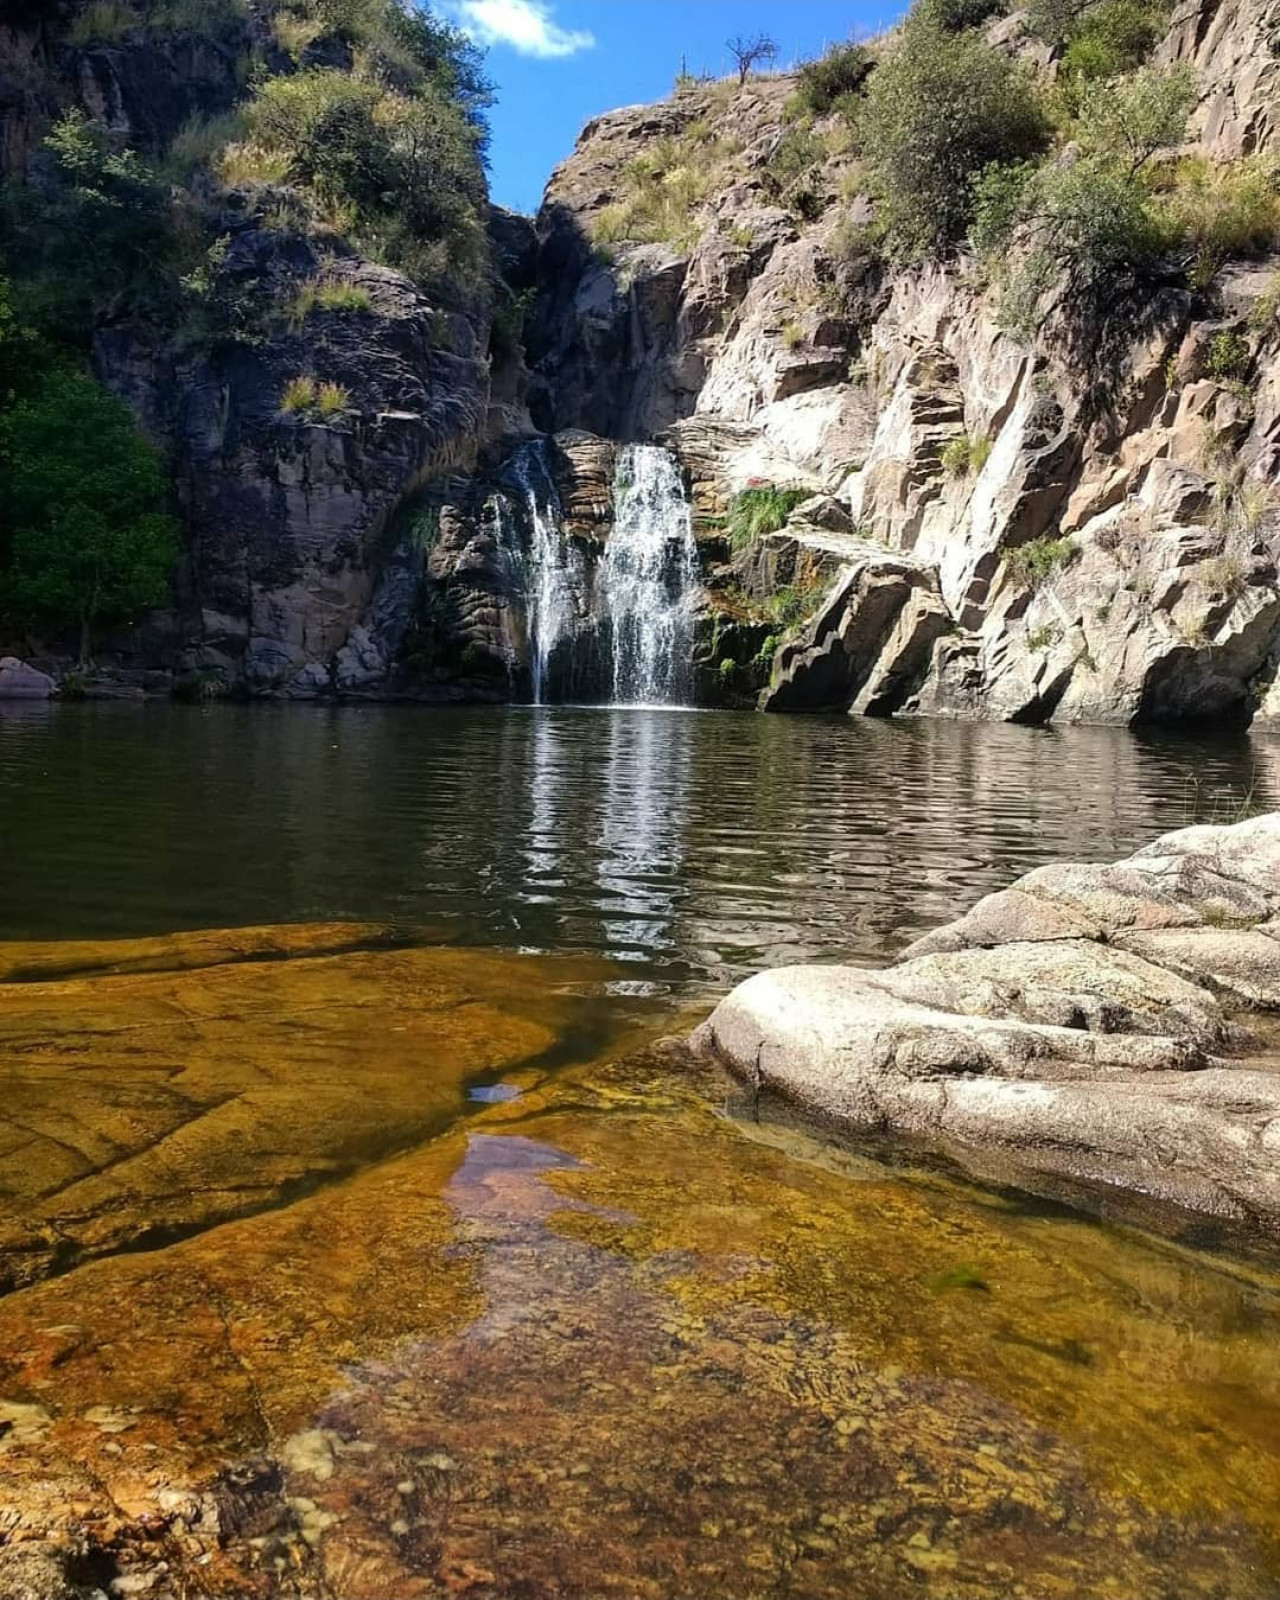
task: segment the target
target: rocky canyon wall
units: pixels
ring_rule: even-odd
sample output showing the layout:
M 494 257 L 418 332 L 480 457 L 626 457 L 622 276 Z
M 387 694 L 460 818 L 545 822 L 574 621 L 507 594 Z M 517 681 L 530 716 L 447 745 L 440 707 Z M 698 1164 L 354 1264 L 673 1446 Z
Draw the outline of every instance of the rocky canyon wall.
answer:
M 258 694 L 526 698 L 531 693 L 529 578 L 499 525 L 520 450 L 542 438 L 566 536 L 592 571 L 612 527 L 612 474 L 620 445 L 656 440 L 679 456 L 693 503 L 702 579 L 693 667 L 698 699 L 770 708 L 1122 723 L 1163 719 L 1280 726 L 1280 253 L 1229 261 L 1207 288 L 1189 288 L 1184 263 L 1156 277 L 1139 320 L 1106 328 L 1107 373 L 1056 333 L 1053 307 L 1035 338 L 1011 334 L 974 258 L 896 267 L 864 240 L 875 209 L 856 153 L 819 120 L 807 159 L 796 162 L 791 76 L 683 83 L 668 101 L 598 117 L 551 179 L 537 223 L 494 211 L 490 229 L 498 301 L 519 312 L 496 329 L 487 300 L 462 308 L 435 303 L 403 275 L 324 242 L 324 270 L 363 292 L 365 315 L 319 310 L 299 325 L 193 352 L 131 319 L 104 316 L 95 347 L 98 369 L 169 452 L 187 535 L 175 610 L 119 644 L 121 661 L 148 659 Z M 156 77 L 183 84 L 211 114 L 237 97 L 232 45 L 72 48 L 39 22 L 0 33 L 0 156 L 9 175 L 39 173 L 39 136 L 55 107 L 31 93 L 23 63 L 44 59 L 40 81 L 110 122 L 142 150 L 161 150 L 175 131 Z M 1280 154 L 1280 0 L 1179 0 L 1153 62 L 1193 68 L 1199 92 L 1188 153 L 1219 161 Z M 316 243 L 264 227 L 260 196 L 224 195 L 225 285 L 252 297 L 280 293 L 319 270 Z M 786 526 L 745 542 L 730 537 L 734 497 L 753 484 L 790 490 Z M 280 389 L 300 370 L 345 388 L 352 408 L 337 420 L 281 414 Z M 988 26 L 988 39 L 1052 77 L 1054 62 L 1015 13 Z M 682 222 L 626 220 L 638 183 L 689 194 Z

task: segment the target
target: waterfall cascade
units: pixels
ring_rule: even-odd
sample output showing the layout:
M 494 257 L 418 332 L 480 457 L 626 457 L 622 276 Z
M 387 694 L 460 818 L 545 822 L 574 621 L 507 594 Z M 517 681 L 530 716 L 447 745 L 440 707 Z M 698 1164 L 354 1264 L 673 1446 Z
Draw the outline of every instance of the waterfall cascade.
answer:
M 564 528 L 562 511 L 544 441 L 522 442 L 510 459 L 504 480 L 510 486 L 491 501 L 493 528 L 509 582 L 524 598 L 525 624 L 533 703 L 542 705 L 568 688 L 601 693 L 618 705 L 682 704 L 690 695 L 698 564 L 691 517 L 677 460 L 657 446 L 632 445 L 619 454 L 613 485 L 614 523 L 601 555 L 593 562 Z
M 667 451 L 652 445 L 632 445 L 620 455 L 614 481 L 615 520 L 599 571 L 600 599 L 611 639 L 612 697 L 616 704 L 682 704 L 689 696 L 699 562 L 690 513 L 677 460 Z
M 541 705 L 547 695 L 551 658 L 559 645 L 574 634 L 583 602 L 586 580 L 583 557 L 563 530 L 561 506 L 543 445 L 540 441 L 520 446 L 512 461 L 512 474 L 524 498 L 527 521 L 527 546 L 522 557 L 533 702 Z

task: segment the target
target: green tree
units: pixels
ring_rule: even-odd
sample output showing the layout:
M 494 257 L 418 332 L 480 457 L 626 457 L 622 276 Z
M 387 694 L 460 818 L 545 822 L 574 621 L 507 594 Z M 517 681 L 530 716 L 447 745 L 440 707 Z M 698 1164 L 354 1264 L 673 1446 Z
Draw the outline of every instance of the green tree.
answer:
M 917 16 L 908 23 L 897 49 L 871 77 L 862 123 L 867 158 L 875 179 L 882 218 L 891 245 L 899 254 L 918 257 L 957 243 L 969 226 L 978 178 L 990 164 L 1015 161 L 1043 148 L 1049 130 L 1033 86 L 1025 74 L 974 32 L 952 34 Z
M 88 660 L 95 628 L 105 623 L 126 622 L 165 600 L 178 542 L 173 521 L 165 511 L 166 483 L 156 452 L 137 431 L 127 408 L 85 373 L 57 367 L 44 376 L 31 394 L 0 414 L 0 519 L 9 533 L 4 569 L 0 574 L 0 609 L 17 627 L 78 628 L 80 659 Z
M 974 207 L 972 242 L 1006 284 L 1001 317 L 1011 329 L 1028 337 L 1038 324 L 1040 298 L 1051 285 L 1059 285 L 1065 315 L 1082 331 L 1116 321 L 1114 313 L 1123 295 L 1131 294 L 1165 242 L 1167 229 L 1146 172 L 1155 155 L 1180 145 L 1195 96 L 1194 78 L 1185 68 L 1163 75 L 1144 68 L 1131 78 L 1087 83 L 1082 94 L 1075 153 L 1040 169 L 1027 162 L 989 167 L 978 184 Z
M 1188 118 L 1196 100 L 1196 83 L 1192 70 L 1184 64 L 1165 74 L 1145 67 L 1130 77 L 1090 82 L 1082 92 L 1076 135 L 1083 151 L 1113 169 L 1128 181 L 1134 180 L 1158 152 L 1176 149 L 1185 138 Z
M 919 0 L 919 7 L 921 16 L 948 32 L 960 32 L 980 26 L 994 16 L 1005 11 L 1004 0 Z

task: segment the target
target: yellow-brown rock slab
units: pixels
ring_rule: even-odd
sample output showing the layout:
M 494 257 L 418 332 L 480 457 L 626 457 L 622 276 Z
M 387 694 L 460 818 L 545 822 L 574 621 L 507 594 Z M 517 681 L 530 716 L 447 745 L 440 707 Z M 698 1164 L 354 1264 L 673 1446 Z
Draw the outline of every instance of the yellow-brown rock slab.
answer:
M 612 971 L 602 962 L 552 961 L 430 947 L 396 947 L 374 937 L 371 948 L 357 948 L 357 929 L 339 927 L 255 930 L 70 948 L 61 959 L 47 946 L 3 948 L 0 968 L 27 975 L 73 964 L 90 975 L 0 984 L 0 1288 L 21 1284 L 87 1256 L 167 1238 L 269 1205 L 386 1152 L 418 1142 L 458 1110 L 468 1078 L 533 1060 L 551 1049 L 584 1006 L 583 987 L 598 984 Z

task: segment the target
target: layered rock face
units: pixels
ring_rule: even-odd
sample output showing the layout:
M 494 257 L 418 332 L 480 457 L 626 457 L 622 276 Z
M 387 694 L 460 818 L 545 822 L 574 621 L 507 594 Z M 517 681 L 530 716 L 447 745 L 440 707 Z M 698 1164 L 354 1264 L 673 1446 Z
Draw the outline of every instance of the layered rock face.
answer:
M 1280 255 L 1227 264 L 1208 291 L 1192 292 L 1178 266 L 1153 287 L 1140 330 L 1108 326 L 1108 384 L 1054 334 L 1053 310 L 1036 340 L 1011 335 L 972 260 L 893 268 L 858 233 L 875 212 L 839 117 L 798 136 L 786 109 L 796 80 L 784 74 L 736 83 L 685 82 L 668 101 L 597 117 L 551 180 L 537 222 L 494 211 L 490 230 L 499 301 L 520 308 L 499 340 L 486 307 L 446 310 L 400 275 L 326 243 L 323 270 L 370 301 L 359 317 L 328 309 L 208 348 L 177 348 L 144 322 L 106 320 L 96 342 L 97 367 L 169 453 L 188 536 L 174 614 L 117 643 L 120 657 L 261 694 L 521 698 L 530 694 L 529 573 L 511 566 L 491 519 L 527 440 L 541 436 L 553 456 L 567 532 L 591 562 L 609 536 L 614 510 L 601 466 L 625 443 L 655 440 L 678 453 L 694 504 L 704 584 L 693 667 L 698 699 L 798 710 L 1119 723 L 1189 720 L 1280 726 L 1280 312 Z M 34 9 L 0 29 L 0 165 L 10 179 L 39 172 L 42 136 L 59 108 L 78 104 L 148 156 L 164 151 L 191 108 L 214 116 L 243 94 L 237 63 L 245 48 L 276 49 L 251 11 L 234 35 L 74 47 Z M 1277 152 L 1280 0 L 1180 0 L 1153 60 L 1158 68 L 1188 63 L 1199 85 L 1192 152 L 1218 162 Z M 315 240 L 282 236 L 250 195 L 226 195 L 220 293 L 283 299 L 322 267 Z M 755 482 L 811 492 L 780 532 L 734 550 L 724 528 L 735 494 Z M 281 415 L 282 391 L 301 372 L 346 390 L 350 407 L 339 417 Z M 991 41 L 1054 70 L 1015 14 L 991 25 Z M 579 643 L 588 677 L 594 649 L 588 606 Z
M 1195 294 L 1171 274 L 1130 336 L 1109 328 L 1111 372 L 1124 375 L 1100 404 L 1098 374 L 1048 334 L 1028 343 L 1008 333 L 970 261 L 889 271 L 850 235 L 871 213 L 854 160 L 836 152 L 797 179 L 788 163 L 785 103 L 795 84 L 786 78 L 682 87 L 668 103 L 612 113 L 587 126 L 573 156 L 553 176 L 539 224 L 547 286 L 530 334 L 531 406 L 543 425 L 666 438 L 685 460 L 705 515 L 713 518 L 752 480 L 838 496 L 856 539 L 841 551 L 840 528 L 800 507 L 784 534 L 825 571 L 812 584 L 803 626 L 783 629 L 762 703 L 773 710 L 841 709 L 1035 721 L 1249 720 L 1272 726 L 1280 708 L 1270 687 L 1280 653 L 1280 320 L 1271 312 L 1280 256 L 1229 265 L 1208 293 Z M 1276 0 L 1188 1 L 1176 9 L 1155 65 L 1190 64 L 1201 92 L 1192 124 L 1197 152 L 1218 161 L 1277 150 Z M 659 158 L 714 173 L 697 215 L 696 243 L 593 246 L 636 192 L 636 170 Z M 760 551 L 710 570 L 709 611 L 733 619 L 740 590 L 769 622 Z M 1223 334 L 1240 343 L 1235 371 L 1216 369 L 1210 353 Z M 993 27 L 994 42 L 1025 50 L 1016 16 Z
M 1229 826 L 1197 826 L 1169 834 L 1113 866 L 1042 867 L 977 904 L 966 917 L 921 939 L 886 971 L 803 966 L 758 974 L 722 1002 L 694 1040 L 760 1089 L 771 1089 L 851 1131 L 908 1134 L 977 1162 L 1096 1192 L 1119 1191 L 1223 1218 L 1280 1228 L 1280 1086 L 1272 1014 L 1280 1008 L 1280 816 L 1271 815 Z

